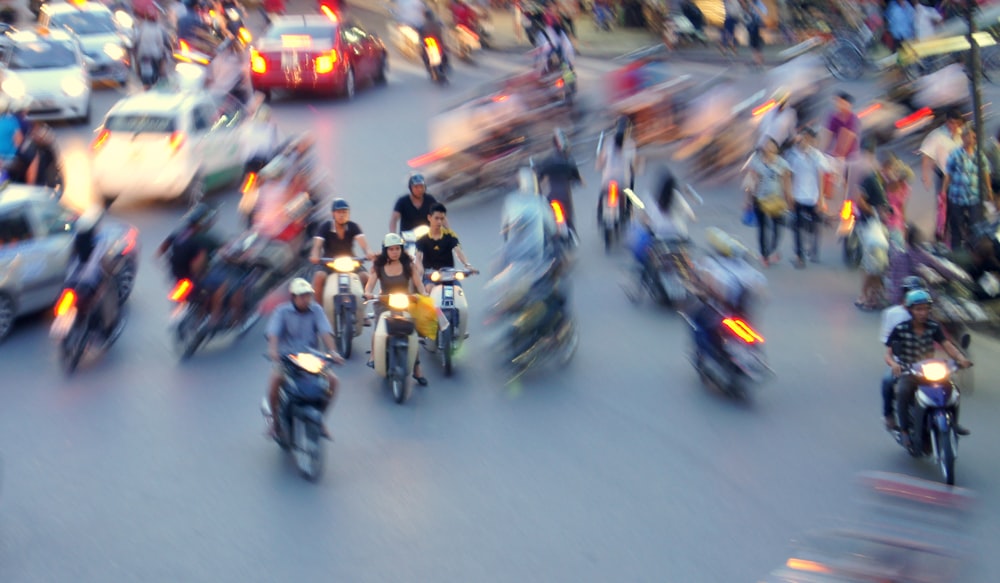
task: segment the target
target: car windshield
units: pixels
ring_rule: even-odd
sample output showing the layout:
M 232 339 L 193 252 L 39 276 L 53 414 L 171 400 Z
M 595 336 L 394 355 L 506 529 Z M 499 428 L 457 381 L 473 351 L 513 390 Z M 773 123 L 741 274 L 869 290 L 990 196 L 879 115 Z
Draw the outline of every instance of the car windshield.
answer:
M 69 44 L 58 42 L 38 42 L 18 43 L 14 48 L 10 61 L 9 68 L 15 70 L 47 69 L 72 67 L 77 64 L 77 55 Z
M 170 117 L 142 114 L 119 114 L 110 116 L 105 125 L 105 129 L 114 132 L 145 133 L 171 133 L 175 131 L 176 127 L 175 119 Z
M 116 27 L 110 14 L 105 12 L 88 12 L 80 11 L 78 12 L 68 13 L 56 15 L 52 17 L 52 23 L 57 26 L 65 27 L 69 29 L 77 35 L 90 35 L 116 32 Z
M 279 24 L 272 27 L 265 33 L 264 38 L 269 39 L 282 41 L 282 44 L 295 43 L 300 43 L 303 48 L 307 48 L 315 41 L 333 42 L 336 34 L 336 30 L 333 26 L 327 27 L 321 27 L 301 25 L 283 24 Z

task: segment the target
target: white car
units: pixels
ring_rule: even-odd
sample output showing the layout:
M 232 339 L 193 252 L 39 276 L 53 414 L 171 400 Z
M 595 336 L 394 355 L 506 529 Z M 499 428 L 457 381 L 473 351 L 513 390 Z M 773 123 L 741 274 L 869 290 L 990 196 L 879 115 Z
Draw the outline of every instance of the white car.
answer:
M 28 118 L 39 120 L 69 120 L 84 124 L 89 123 L 91 108 L 91 86 L 84 56 L 77 41 L 65 31 L 47 31 L 40 29 L 35 31 L 9 31 L 0 36 L 0 90 L 12 103 L 27 103 Z
M 112 81 L 124 86 L 128 78 L 129 70 L 129 51 L 131 44 L 128 31 L 124 30 L 115 19 L 113 13 L 103 4 L 96 2 L 47 4 L 42 5 L 39 17 L 39 25 L 50 30 L 64 30 L 77 38 L 86 58 L 91 81 Z
M 124 98 L 111 108 L 96 134 L 92 147 L 92 164 L 95 193 L 107 204 L 119 199 L 133 200 L 174 200 L 183 198 L 185 202 L 195 203 L 203 198 L 205 192 L 233 182 L 241 177 L 244 164 L 240 150 L 240 140 L 248 115 L 234 99 L 220 101 L 207 92 L 172 92 L 152 90 Z

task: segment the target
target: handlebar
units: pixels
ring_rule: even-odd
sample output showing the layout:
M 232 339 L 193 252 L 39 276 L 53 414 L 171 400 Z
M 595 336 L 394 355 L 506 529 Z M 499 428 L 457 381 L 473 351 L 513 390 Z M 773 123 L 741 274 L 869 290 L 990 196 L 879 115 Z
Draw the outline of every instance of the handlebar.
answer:
M 441 268 L 443 269 L 431 270 L 424 274 L 430 280 L 432 284 L 445 283 L 457 281 L 480 273 L 479 270 L 473 269 L 460 270 L 455 268 Z

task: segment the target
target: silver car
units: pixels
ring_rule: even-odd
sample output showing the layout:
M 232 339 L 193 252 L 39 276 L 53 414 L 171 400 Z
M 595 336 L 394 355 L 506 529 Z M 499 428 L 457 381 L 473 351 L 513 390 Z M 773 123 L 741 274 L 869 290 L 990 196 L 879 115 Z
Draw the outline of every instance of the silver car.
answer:
M 55 191 L 47 188 L 15 184 L 0 187 L 0 341 L 8 335 L 18 317 L 50 308 L 58 298 L 61 292 L 70 258 L 78 213 L 59 204 Z M 101 223 L 100 236 L 112 238 L 118 242 L 109 248 L 109 252 L 123 255 L 127 260 L 118 277 L 119 300 L 123 302 L 131 293 L 138 264 L 138 231 L 135 227 L 107 218 Z

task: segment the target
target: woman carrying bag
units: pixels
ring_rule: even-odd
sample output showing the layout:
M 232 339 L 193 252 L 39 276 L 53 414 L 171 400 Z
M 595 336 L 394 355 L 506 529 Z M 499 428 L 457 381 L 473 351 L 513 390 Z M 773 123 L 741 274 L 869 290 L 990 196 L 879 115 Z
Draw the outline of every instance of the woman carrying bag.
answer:
M 746 208 L 752 209 L 756 217 L 761 258 L 763 264 L 767 266 L 781 259 L 778 252 L 779 228 L 790 206 L 791 194 L 791 175 L 789 166 L 778 154 L 778 144 L 772 139 L 766 139 L 747 168 L 747 176 L 743 184 L 747 193 Z

